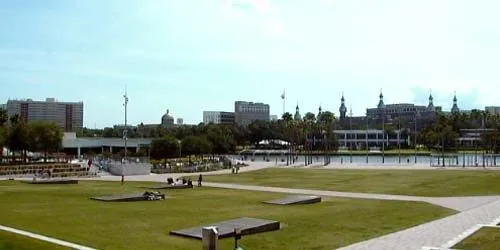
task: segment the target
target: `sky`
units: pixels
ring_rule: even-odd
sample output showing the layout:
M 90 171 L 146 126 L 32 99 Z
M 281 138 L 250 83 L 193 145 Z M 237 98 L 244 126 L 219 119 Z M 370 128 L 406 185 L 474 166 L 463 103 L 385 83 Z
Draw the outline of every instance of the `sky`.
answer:
M 433 93 L 435 104 L 449 111 L 455 91 L 460 109 L 482 108 L 491 105 L 500 105 L 498 94 L 500 79 L 500 14 L 500 1 L 423 0 L 415 1 L 387 0 L 88 0 L 0 1 L 0 104 L 12 99 L 32 98 L 40 101 L 52 96 L 61 101 L 84 101 L 84 127 L 103 127 L 124 123 L 123 94 L 126 88 L 129 97 L 128 120 L 130 124 L 159 123 L 167 108 L 175 118 L 182 117 L 187 124 L 201 123 L 203 110 L 233 111 L 235 100 L 269 103 L 272 114 L 281 115 L 283 111 L 281 92 L 286 91 L 286 110 L 293 113 L 298 102 L 302 112 L 317 112 L 319 105 L 338 114 L 342 92 L 355 115 L 363 115 L 366 109 L 377 106 L 379 91 L 383 91 L 385 103 L 413 103 L 427 105 L 429 91 Z

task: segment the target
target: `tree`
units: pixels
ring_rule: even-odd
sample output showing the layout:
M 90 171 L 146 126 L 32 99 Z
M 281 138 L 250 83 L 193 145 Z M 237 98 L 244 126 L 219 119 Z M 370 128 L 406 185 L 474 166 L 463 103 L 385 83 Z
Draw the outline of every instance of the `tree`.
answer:
M 27 124 L 23 121 L 17 120 L 11 120 L 12 124 L 8 133 L 7 141 L 7 145 L 9 149 L 13 152 L 19 152 L 23 153 L 24 161 L 26 161 L 26 151 L 30 148 L 29 132 Z M 11 117 L 14 118 L 15 116 Z
M 208 125 L 207 132 L 206 132 L 208 140 L 209 140 L 213 147 L 213 153 L 218 154 L 225 154 L 229 153 L 234 152 L 236 148 L 236 144 L 232 132 L 230 128 L 224 125 L 216 125 L 212 124 Z
M 8 121 L 8 117 L 7 110 L 0 108 L 0 127 L 3 127 L 6 123 Z
M 293 117 L 291 113 L 287 112 L 282 115 L 282 120 L 284 120 L 286 122 L 292 121 L 293 119 Z
M 58 127 L 56 123 L 50 122 L 36 122 L 28 125 L 29 131 L 30 145 L 30 149 L 35 152 L 43 152 L 45 160 L 47 159 L 47 154 L 57 152 L 61 148 L 62 144 L 63 133 L 62 129 Z
M 171 158 L 175 157 L 179 155 L 180 149 L 179 141 L 174 137 L 170 135 L 167 135 L 161 138 L 153 139 L 151 143 L 151 150 L 150 154 L 153 159 L 158 159 Z
M 315 121 L 316 119 L 315 114 L 311 112 L 307 112 L 304 116 L 304 121 Z
M 187 136 L 182 142 L 182 153 L 189 156 L 193 155 L 197 155 L 210 154 L 212 151 L 212 146 L 209 140 L 208 140 L 206 136 Z

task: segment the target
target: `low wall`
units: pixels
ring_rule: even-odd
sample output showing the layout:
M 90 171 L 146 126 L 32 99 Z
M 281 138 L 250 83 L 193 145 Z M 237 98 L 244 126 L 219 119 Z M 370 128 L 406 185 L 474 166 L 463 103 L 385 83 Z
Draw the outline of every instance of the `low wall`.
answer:
M 118 163 L 113 163 L 109 164 L 109 174 L 121 176 L 123 172 L 124 177 L 125 176 L 136 175 L 149 175 L 151 172 L 151 164 L 145 163 L 128 163 L 124 164 Z

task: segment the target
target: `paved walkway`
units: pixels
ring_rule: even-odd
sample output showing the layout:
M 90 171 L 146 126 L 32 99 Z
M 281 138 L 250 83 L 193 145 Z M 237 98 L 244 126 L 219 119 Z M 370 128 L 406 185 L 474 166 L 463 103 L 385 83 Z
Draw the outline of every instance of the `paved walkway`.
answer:
M 254 191 L 271 192 L 295 194 L 301 194 L 322 196 L 350 198 L 370 199 L 383 200 L 410 201 L 425 202 L 459 211 L 466 211 L 495 201 L 500 200 L 500 196 L 484 196 L 462 197 L 447 197 L 441 198 L 398 195 L 364 193 L 342 192 L 318 190 L 272 187 L 223 183 L 217 183 L 205 182 L 204 186 L 230 189 L 249 190 Z
M 385 249 L 400 249 L 417 250 L 423 247 L 440 247 L 445 245 L 448 241 L 452 240 L 457 236 L 478 224 L 485 224 L 490 223 L 500 216 L 500 200 L 448 217 L 427 223 L 408 229 L 384 236 L 355 244 L 340 249 L 343 250 L 362 250 Z
M 25 236 L 26 237 L 32 238 L 43 241 L 52 243 L 58 245 L 70 248 L 70 249 L 87 250 L 95 250 L 95 249 L 88 247 L 68 242 L 49 237 L 29 232 L 21 230 L 0 225 L 0 230 L 6 231 L 12 233 Z

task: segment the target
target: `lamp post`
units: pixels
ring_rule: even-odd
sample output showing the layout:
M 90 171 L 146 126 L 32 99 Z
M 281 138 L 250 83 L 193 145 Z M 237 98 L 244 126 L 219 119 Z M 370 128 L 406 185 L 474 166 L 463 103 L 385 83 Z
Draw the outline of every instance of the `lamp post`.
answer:
M 125 112 L 124 117 L 124 127 L 123 136 L 125 149 L 124 156 L 124 160 L 126 160 L 127 156 L 127 135 L 128 131 L 127 126 L 127 108 L 129 99 L 128 98 L 127 93 L 126 91 L 123 97 L 124 97 L 124 108 Z
M 385 130 L 385 107 L 383 107 L 382 110 L 382 138 L 383 136 L 382 145 L 382 164 L 386 163 L 385 162 Z
M 124 145 L 125 149 L 124 152 L 124 156 L 121 162 L 122 169 L 121 170 L 122 180 L 122 184 L 123 186 L 124 178 L 124 166 L 127 156 L 127 131 L 128 133 L 127 126 L 127 111 L 128 101 L 127 90 L 125 90 L 124 99 L 124 112 L 125 110 L 124 118 L 124 122 L 125 124 L 123 133 Z
M 397 134 L 398 146 L 398 159 L 400 165 L 401 163 L 401 147 L 400 142 L 401 134 L 401 130 L 400 117 L 398 117 L 398 130 Z
M 416 165 L 417 163 L 417 124 L 418 116 L 418 112 L 419 111 L 415 110 L 415 118 L 414 116 L 415 121 L 414 136 L 414 149 L 415 157 L 414 161 Z
M 350 163 L 352 164 L 353 159 L 352 148 L 352 142 L 353 138 L 352 133 L 352 106 L 350 109 L 349 119 L 350 127 L 350 133 L 351 141 L 349 150 L 350 154 Z
M 369 158 L 368 160 L 369 154 L 369 141 L 368 137 L 369 135 L 368 130 L 369 126 L 368 117 L 366 117 L 366 132 L 365 136 L 366 146 L 366 161 L 367 165 L 369 162 Z

